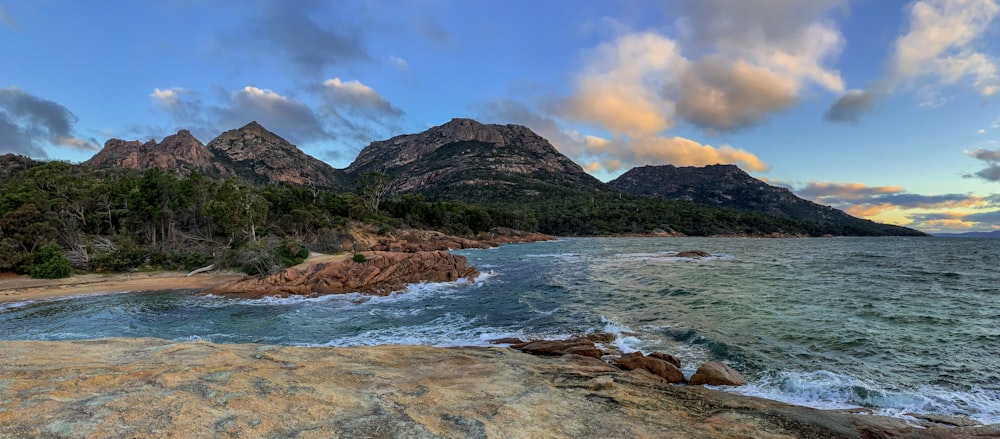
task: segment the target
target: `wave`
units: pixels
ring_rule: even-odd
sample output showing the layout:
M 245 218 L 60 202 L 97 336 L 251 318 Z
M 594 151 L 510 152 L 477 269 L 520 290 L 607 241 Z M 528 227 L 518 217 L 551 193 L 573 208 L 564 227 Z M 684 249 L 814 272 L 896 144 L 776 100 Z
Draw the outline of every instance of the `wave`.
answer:
M 434 283 L 424 282 L 407 285 L 405 290 L 382 296 L 370 295 L 358 293 L 334 294 L 318 296 L 298 296 L 280 297 L 272 296 L 250 299 L 211 295 L 199 296 L 199 305 L 207 307 L 224 307 L 236 304 L 258 306 L 281 306 L 319 304 L 347 306 L 366 305 L 378 305 L 391 303 L 421 300 L 428 297 L 468 288 L 479 288 L 488 280 L 496 276 L 495 271 L 481 273 L 475 278 L 462 278 L 452 282 L 442 282 Z
M 875 414 L 906 419 L 910 414 L 935 414 L 951 416 L 966 416 L 987 425 L 1000 422 L 1000 391 L 973 388 L 968 391 L 956 391 L 933 386 L 925 386 L 912 390 L 901 390 L 882 387 L 852 376 L 823 370 L 810 372 L 786 371 L 768 373 L 741 387 L 717 387 L 717 389 L 739 394 L 770 399 L 792 404 L 822 409 L 838 409 L 871 408 Z

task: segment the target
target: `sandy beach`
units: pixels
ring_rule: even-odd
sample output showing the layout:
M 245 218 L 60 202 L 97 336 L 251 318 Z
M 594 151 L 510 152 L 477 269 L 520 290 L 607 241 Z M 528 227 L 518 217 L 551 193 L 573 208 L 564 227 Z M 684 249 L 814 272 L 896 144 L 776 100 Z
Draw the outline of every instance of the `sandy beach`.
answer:
M 62 279 L 33 279 L 26 275 L 18 275 L 11 273 L 0 273 L 0 303 L 42 300 L 64 297 L 128 292 L 157 291 L 180 289 L 209 289 L 245 278 L 245 274 L 234 271 L 215 271 L 188 276 L 188 272 L 166 271 L 106 274 L 90 274 L 76 275 Z M 329 254 L 313 253 L 303 263 L 292 267 L 301 270 L 316 264 L 345 258 L 347 254 Z

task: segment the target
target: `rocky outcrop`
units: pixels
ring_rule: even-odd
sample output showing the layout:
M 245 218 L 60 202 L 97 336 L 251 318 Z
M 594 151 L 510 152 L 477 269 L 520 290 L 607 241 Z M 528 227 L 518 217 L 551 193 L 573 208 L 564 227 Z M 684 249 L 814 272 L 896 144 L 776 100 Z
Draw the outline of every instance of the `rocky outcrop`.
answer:
M 712 385 L 741 386 L 746 384 L 744 378 L 736 371 L 723 363 L 715 362 L 706 362 L 700 366 L 690 380 L 690 384 L 695 385 Z
M 530 354 L 547 356 L 576 355 L 601 359 L 604 354 L 604 352 L 596 346 L 594 342 L 586 339 L 575 338 L 566 340 L 536 340 L 527 342 L 511 344 L 510 347 Z
M 404 290 L 408 284 L 424 282 L 450 282 L 465 278 L 475 278 L 478 274 L 476 269 L 468 265 L 465 257 L 443 252 L 402 253 L 384 252 L 365 253 L 366 260 L 358 263 L 351 259 L 315 265 L 302 272 L 293 268 L 286 271 L 261 278 L 249 278 L 205 291 L 205 294 L 250 298 L 269 296 L 287 297 L 293 295 L 315 296 L 356 292 L 365 294 L 382 295 Z
M 624 370 L 644 370 L 656 376 L 663 378 L 668 382 L 674 384 L 684 383 L 686 381 L 680 369 L 674 364 L 659 357 L 649 356 L 645 356 L 640 352 L 634 352 L 622 356 L 613 362 L 614 365 Z
M 339 189 L 345 186 L 341 180 L 340 173 L 329 165 L 304 153 L 292 144 L 254 121 L 238 129 L 226 131 L 208 143 L 206 147 L 221 161 L 227 164 L 241 177 L 254 183 L 289 183 L 308 187 L 328 189 Z
M 996 427 L 944 428 L 931 422 L 914 428 L 897 419 L 811 409 L 692 386 L 669 385 L 648 374 L 622 371 L 596 359 L 581 356 L 537 357 L 506 349 L 449 349 L 420 346 L 391 346 L 331 348 L 172 342 L 158 339 L 105 339 L 89 341 L 0 341 L 0 437 L 137 438 L 295 437 L 520 438 L 605 438 L 610 437 L 711 439 L 722 438 L 963 438 L 996 435 Z
M 598 190 L 604 184 L 587 173 L 577 164 L 556 150 L 548 141 L 524 126 L 485 124 L 469 119 L 454 119 L 420 133 L 397 136 L 388 140 L 373 142 L 362 150 L 354 162 L 345 170 L 350 179 L 375 170 L 392 176 L 391 190 L 400 193 L 419 192 L 447 198 L 466 197 L 473 193 L 489 196 L 507 195 L 520 196 L 538 196 L 540 187 L 555 190 L 590 191 Z
M 217 161 L 211 151 L 187 130 L 180 130 L 176 134 L 165 137 L 158 143 L 152 139 L 146 142 L 111 139 L 107 141 L 102 149 L 90 159 L 82 163 L 84 166 L 99 167 L 120 167 L 141 170 L 156 168 L 185 175 L 195 170 L 205 175 L 216 177 L 227 177 L 236 175 L 234 170 Z

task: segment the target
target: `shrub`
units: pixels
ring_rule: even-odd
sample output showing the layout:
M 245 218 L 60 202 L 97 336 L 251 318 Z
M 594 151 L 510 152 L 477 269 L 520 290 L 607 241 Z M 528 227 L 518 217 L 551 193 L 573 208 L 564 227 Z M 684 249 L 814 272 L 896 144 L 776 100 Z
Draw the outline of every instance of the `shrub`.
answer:
M 30 276 L 34 278 L 56 279 L 68 277 L 72 272 L 69 262 L 63 254 L 59 245 L 55 243 L 48 243 L 32 255 L 31 260 L 31 265 L 28 271 Z
M 366 258 L 363 254 L 357 253 L 353 255 L 353 261 L 357 263 L 362 263 L 366 262 Z
M 277 247 L 276 254 L 285 267 L 289 267 L 300 264 L 309 256 L 309 250 L 305 247 L 292 242 L 289 242 L 284 245 Z

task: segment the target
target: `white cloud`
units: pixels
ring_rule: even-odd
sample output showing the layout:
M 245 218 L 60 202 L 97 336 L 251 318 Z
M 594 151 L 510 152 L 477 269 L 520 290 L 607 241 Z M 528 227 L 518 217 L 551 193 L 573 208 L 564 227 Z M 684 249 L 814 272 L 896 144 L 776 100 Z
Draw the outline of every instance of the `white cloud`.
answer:
M 404 58 L 391 55 L 387 58 L 389 63 L 400 69 L 404 70 L 408 70 L 408 62 Z
M 995 93 L 998 81 L 996 61 L 984 54 L 974 50 L 972 43 L 983 36 L 989 24 L 1000 11 L 1000 7 L 995 0 L 924 0 L 916 2 L 910 7 L 910 30 L 896 41 L 895 50 L 890 67 L 890 76 L 897 81 L 905 81 L 926 76 L 936 77 L 945 84 L 953 84 L 966 77 L 971 77 L 975 88 L 982 94 L 987 96 Z
M 986 132 L 986 130 L 984 129 L 979 129 L 978 131 L 977 129 L 977 134 L 985 134 Z
M 180 104 L 180 100 L 179 96 L 187 91 L 182 88 L 175 87 L 164 89 L 154 88 L 154 91 L 149 95 L 153 100 L 155 104 L 168 108 L 177 108 Z
M 895 41 L 885 77 L 872 84 L 864 91 L 870 95 L 881 98 L 895 92 L 900 86 L 917 86 L 920 100 L 919 106 L 927 108 L 938 108 L 949 100 L 937 90 L 942 85 L 952 85 L 967 81 L 981 96 L 993 96 L 1000 90 L 1000 63 L 990 55 L 976 50 L 988 34 L 989 25 L 1000 12 L 997 0 L 921 0 L 910 4 L 908 30 Z M 827 117 L 828 120 L 856 122 L 862 113 L 869 111 L 874 105 L 852 106 L 843 101 L 857 98 L 848 93 L 835 102 L 827 114 L 839 107 L 842 118 Z M 853 110 L 849 114 L 843 110 Z

